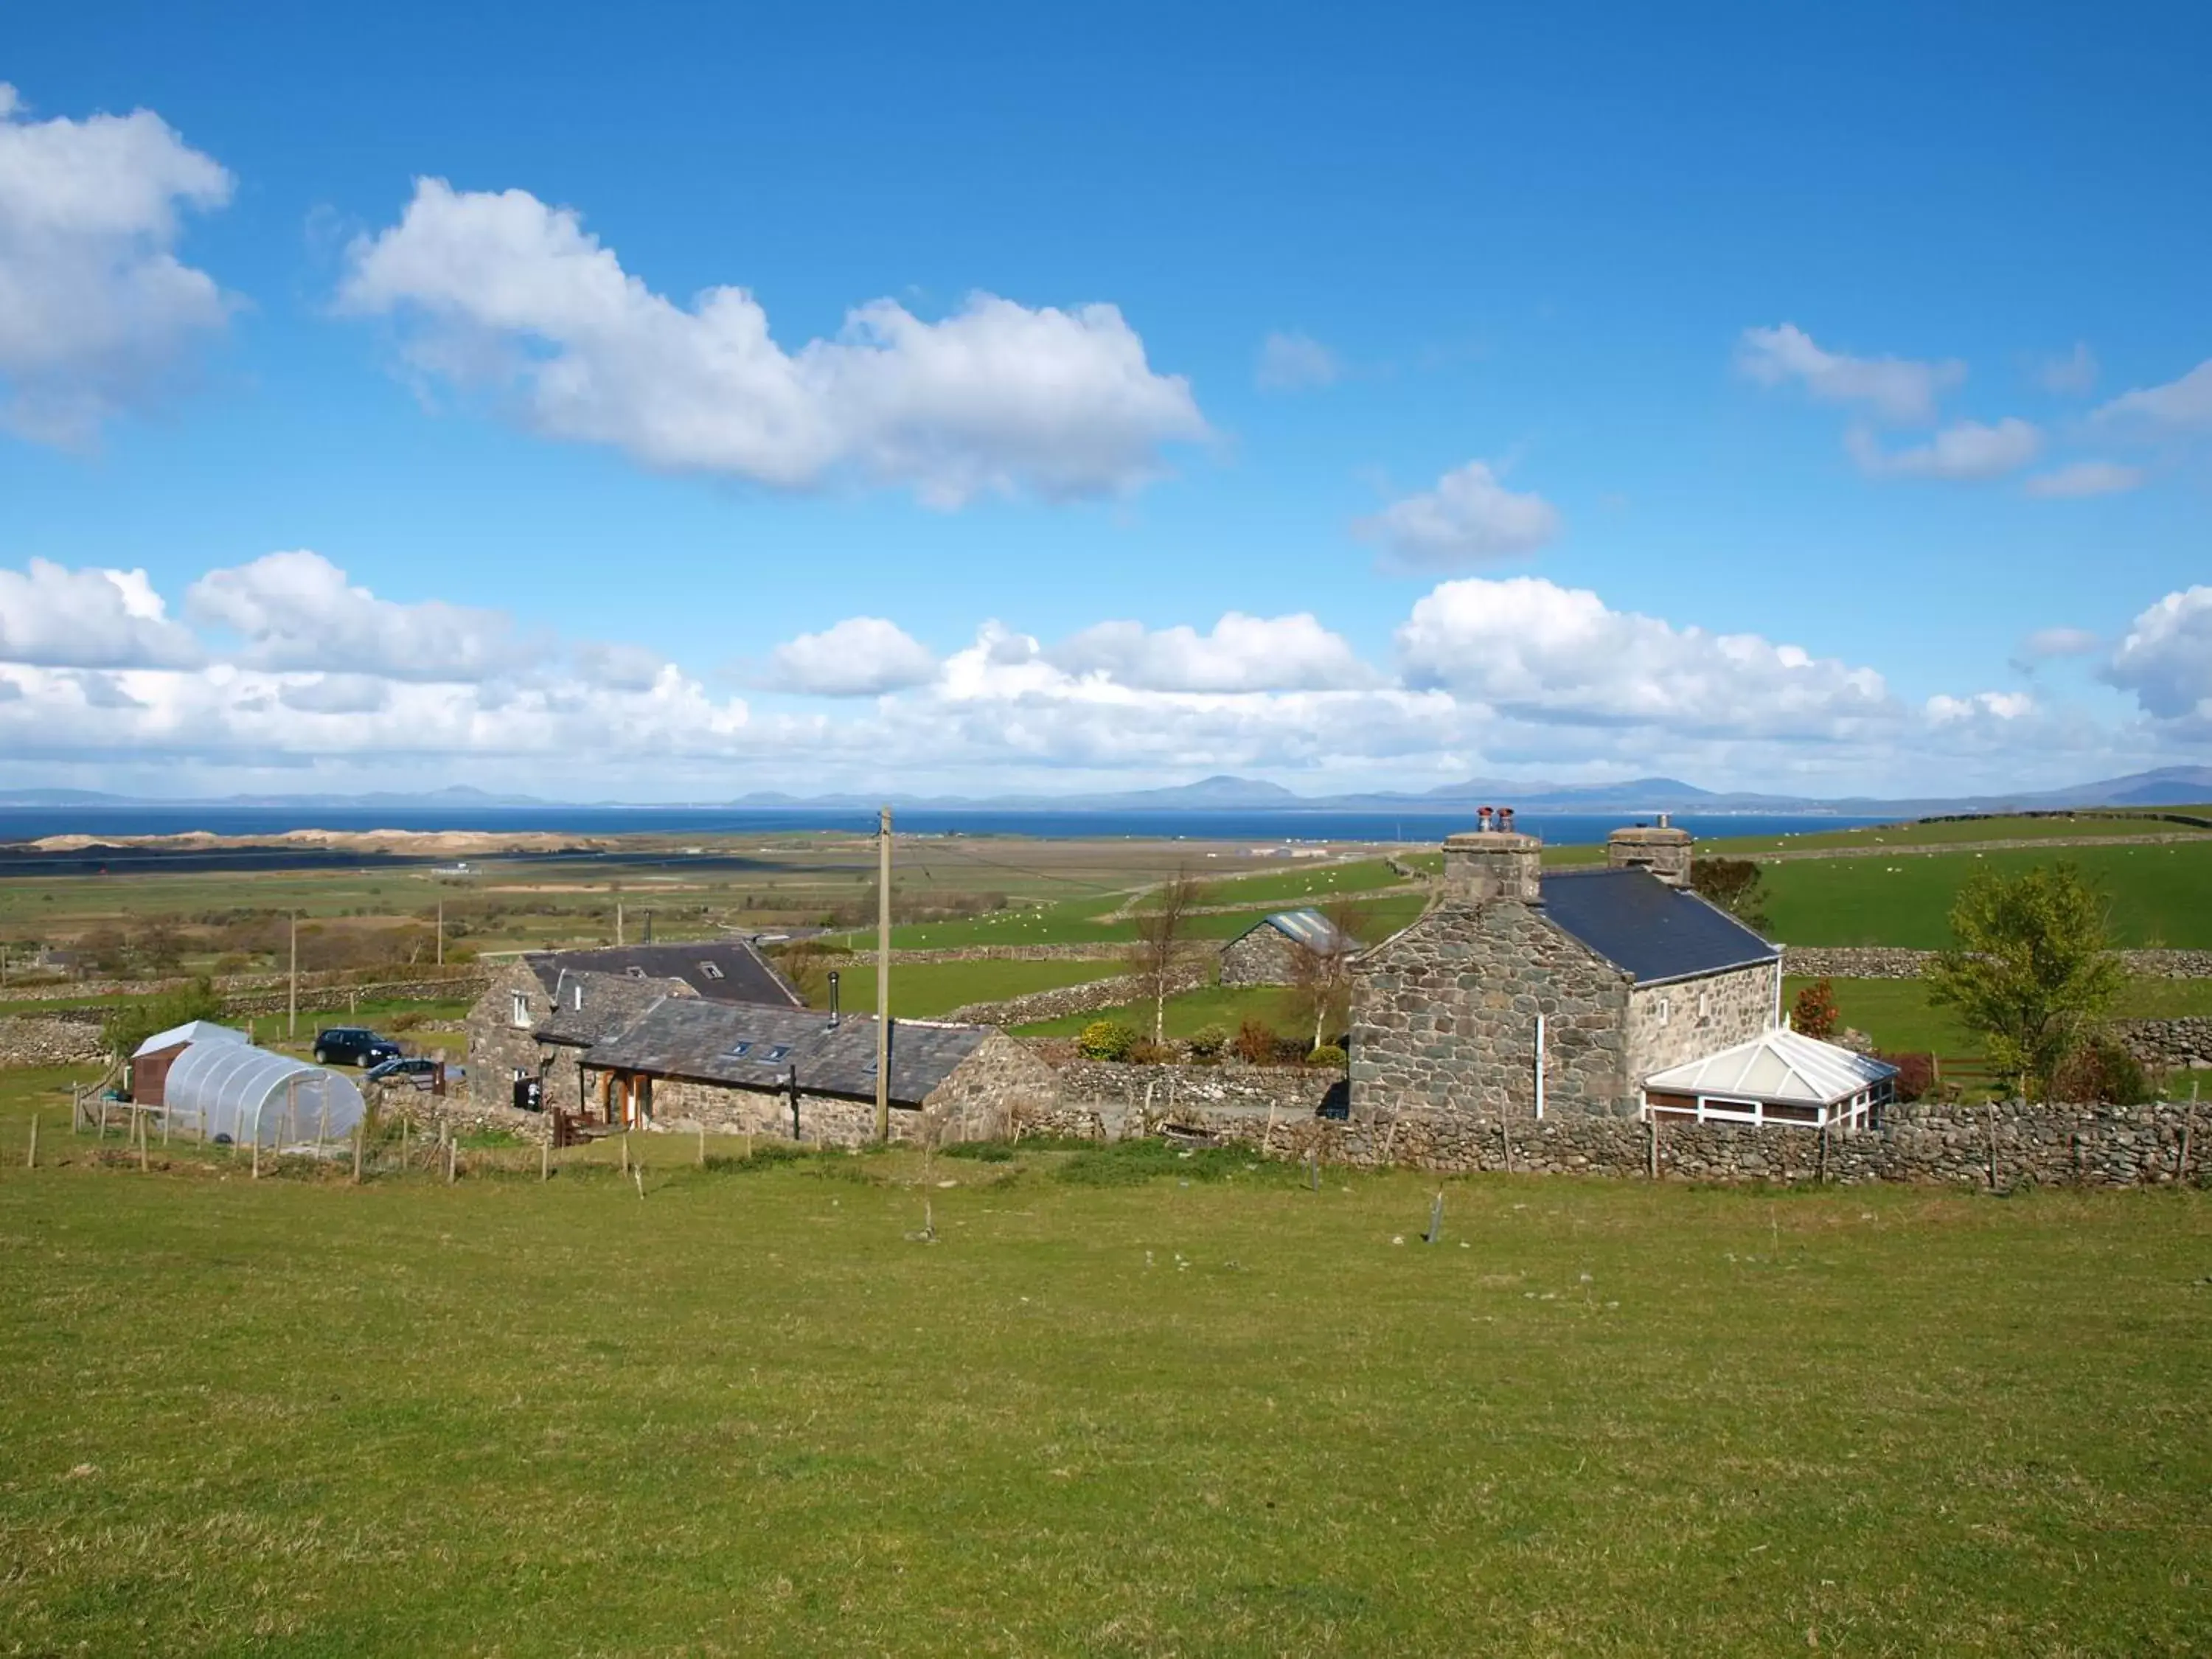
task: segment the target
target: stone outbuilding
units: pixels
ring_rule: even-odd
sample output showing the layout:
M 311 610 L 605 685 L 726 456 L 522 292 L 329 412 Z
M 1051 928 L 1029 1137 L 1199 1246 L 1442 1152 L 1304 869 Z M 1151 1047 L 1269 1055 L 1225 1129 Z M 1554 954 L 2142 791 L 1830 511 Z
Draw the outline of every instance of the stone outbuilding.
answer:
M 876 1088 L 876 1021 L 872 1018 L 670 998 L 657 1002 L 617 1035 L 594 1044 L 579 1058 L 586 1084 L 585 1120 L 628 1127 L 702 1127 L 711 1130 L 763 1133 L 829 1144 L 857 1145 L 872 1137 Z M 953 1140 L 1000 1138 L 1012 1133 L 1017 1107 L 1045 1113 L 1058 1101 L 1058 1077 L 1041 1058 L 994 1027 L 895 1019 L 890 1034 L 890 1097 L 894 1138 Z
M 1334 957 L 1349 957 L 1360 950 L 1359 943 L 1316 909 L 1305 908 L 1269 915 L 1230 941 L 1221 951 L 1219 981 L 1224 985 L 1287 985 L 1297 982 L 1302 953 Z
M 1542 872 L 1539 839 L 1508 830 L 1452 835 L 1444 843 L 1444 876 L 1439 900 L 1419 921 L 1354 961 L 1349 1097 L 1353 1114 L 1423 1109 L 1533 1118 L 1556 1112 L 1635 1115 L 1646 1076 L 1752 1040 L 1780 1023 L 1780 950 L 1690 890 L 1691 837 L 1663 823 L 1615 833 L 1605 867 Z
M 580 1109 L 574 1061 L 575 1052 L 623 1025 L 665 995 L 788 1008 L 803 1006 L 803 998 L 749 941 L 732 939 L 525 954 L 492 967 L 485 989 L 466 1016 L 471 1097 L 482 1104 Z

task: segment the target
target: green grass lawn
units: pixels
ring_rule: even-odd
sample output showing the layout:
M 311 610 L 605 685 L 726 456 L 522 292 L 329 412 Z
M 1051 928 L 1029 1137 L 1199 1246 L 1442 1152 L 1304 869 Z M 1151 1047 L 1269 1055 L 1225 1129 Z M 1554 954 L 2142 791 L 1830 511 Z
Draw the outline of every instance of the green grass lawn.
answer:
M 0 1647 L 27 1653 L 927 1654 L 2195 1654 L 2212 1629 L 2212 1440 L 2201 1429 L 2212 1375 L 2212 1198 L 2179 1192 L 1986 1198 L 1895 1188 L 1771 1194 L 1509 1176 L 1445 1182 L 1443 1243 L 1422 1246 L 1433 1181 L 1331 1171 L 1316 1194 L 1290 1169 L 1221 1155 L 1024 1153 L 1006 1163 L 873 1155 L 695 1170 L 690 1143 L 645 1137 L 646 1197 L 611 1173 L 347 1186 L 177 1168 L 21 1168 L 25 1077 L 0 1091 Z
M 1405 884 L 1407 879 L 1391 870 L 1386 860 L 1374 859 L 1339 865 L 1297 866 L 1272 872 L 1211 882 L 1205 886 L 1201 902 L 1207 904 L 1266 904 L 1281 908 L 1324 904 L 1336 897 L 1352 897 L 1376 890 Z
M 1090 960 L 1062 959 L 959 962 L 894 964 L 891 975 L 891 1007 L 894 1017 L 919 1019 L 936 1018 L 970 1003 L 1000 1000 L 1034 992 L 1093 981 L 1129 971 L 1126 963 L 1104 957 Z M 862 956 L 839 963 L 842 1005 L 848 1011 L 871 1012 L 875 1008 L 876 974 L 872 962 Z
M 1103 920 L 1121 901 L 1121 896 L 1095 895 L 1024 909 L 1012 908 L 981 917 L 946 922 L 898 925 L 892 929 L 892 945 L 897 949 L 940 949 L 981 945 L 1066 944 L 1130 945 L 1137 939 L 1137 924 L 1133 919 Z M 1383 938 L 1418 917 L 1426 900 L 1421 894 L 1405 894 L 1361 901 L 1371 938 Z M 1249 909 L 1199 915 L 1190 918 L 1189 937 L 1226 940 L 1285 905 L 1273 902 Z M 872 933 L 858 931 L 836 936 L 838 941 L 862 950 L 872 945 Z
M 2008 817 L 1933 821 L 1771 836 L 1717 838 L 1700 842 L 1702 848 L 1729 856 L 1747 856 L 1767 852 L 1865 848 L 1871 847 L 1939 847 L 1965 842 L 2043 841 L 2060 838 L 2160 835 L 2194 835 L 2212 838 L 2212 832 L 2159 817 L 2153 813 L 2110 812 L 2068 817 Z M 2212 817 L 2204 808 L 2172 809 L 2185 816 Z
M 2062 860 L 2074 864 L 2107 896 L 2115 941 L 2124 945 L 2212 948 L 2212 840 L 2184 844 L 1904 855 L 1893 862 L 1876 857 L 1785 861 L 1764 866 L 1771 937 L 1798 945 L 1881 945 L 1936 949 L 1949 943 L 1948 914 L 1960 887 L 1975 872 L 1987 868 L 2010 876 Z
M 1882 1049 L 1893 1052 L 1928 1052 L 1948 1057 L 1976 1057 L 1982 1053 L 1982 1041 L 1960 1025 L 1951 1010 L 1929 1005 L 1925 982 L 1918 980 L 1836 979 L 1832 983 L 1838 1011 L 1847 1025 L 1866 1032 Z M 2127 981 L 2112 1017 L 2123 1018 L 2163 1018 L 2212 1016 L 2212 980 L 2134 979 Z M 1793 975 L 1785 980 L 1785 1009 L 1810 979 Z
M 1186 1038 L 1202 1027 L 1219 1024 L 1233 1034 L 1245 1018 L 1256 1018 L 1288 1035 L 1299 1030 L 1287 991 L 1281 987 L 1212 986 L 1169 998 L 1165 1006 L 1165 1031 L 1170 1039 Z M 1019 1036 L 1077 1036 L 1085 1026 L 1096 1020 L 1121 1020 L 1149 1036 L 1155 1010 L 1149 1000 L 1013 1028 Z

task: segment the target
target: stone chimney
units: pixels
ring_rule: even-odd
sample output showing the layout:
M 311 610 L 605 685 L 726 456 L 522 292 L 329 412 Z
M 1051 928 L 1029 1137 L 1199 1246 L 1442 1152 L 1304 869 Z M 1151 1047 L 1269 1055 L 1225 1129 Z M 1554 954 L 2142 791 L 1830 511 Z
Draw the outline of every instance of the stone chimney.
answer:
M 1656 825 L 1626 827 L 1612 831 L 1607 842 L 1607 864 L 1610 868 L 1641 868 L 1649 870 L 1658 879 L 1674 888 L 1688 888 L 1692 880 L 1692 839 L 1688 831 L 1670 826 L 1666 814 L 1660 814 Z
M 1450 835 L 1443 843 L 1443 897 L 1445 903 L 1480 904 L 1504 898 L 1533 904 L 1540 902 L 1540 838 L 1509 830 L 1482 830 Z

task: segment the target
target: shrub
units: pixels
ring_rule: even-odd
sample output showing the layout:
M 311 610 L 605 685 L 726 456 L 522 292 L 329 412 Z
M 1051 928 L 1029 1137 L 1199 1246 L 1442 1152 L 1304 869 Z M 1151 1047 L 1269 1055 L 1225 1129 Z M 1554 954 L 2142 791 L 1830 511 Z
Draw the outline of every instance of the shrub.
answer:
M 1323 1043 L 1314 1048 L 1305 1057 L 1305 1063 L 1310 1066 L 1340 1070 L 1345 1069 L 1348 1062 L 1347 1053 L 1344 1048 L 1335 1043 Z
M 1127 1056 L 1129 1062 L 1139 1064 L 1166 1064 L 1174 1062 L 1178 1056 L 1171 1045 L 1154 1042 L 1148 1038 L 1139 1038 L 1131 1048 Z
M 1211 1063 L 1218 1060 L 1230 1044 L 1231 1035 L 1225 1027 L 1218 1024 L 1209 1024 L 1200 1027 L 1191 1034 L 1188 1044 L 1190 1059 L 1203 1063 Z
M 1935 1056 L 1923 1051 L 1893 1054 L 1876 1054 L 1874 1057 L 1898 1067 L 1898 1073 L 1893 1083 L 1894 1098 L 1900 1103 L 1909 1103 L 1923 1098 L 1935 1086 L 1936 1073 Z
M 1840 1025 L 1840 1016 L 1835 1002 L 1832 981 L 1825 976 L 1800 989 L 1793 1005 L 1791 1027 L 1799 1033 L 1823 1041 L 1832 1037 Z
M 1134 1028 L 1123 1022 L 1110 1020 L 1097 1020 L 1085 1025 L 1077 1040 L 1078 1053 L 1085 1058 L 1091 1060 L 1121 1061 L 1127 1060 L 1139 1042 L 1139 1035 Z
M 2156 1095 L 2142 1066 L 2124 1046 L 2108 1036 L 2098 1036 L 2081 1046 L 2059 1068 L 2053 1079 L 2050 1097 L 2062 1101 L 2131 1106 L 2150 1103 Z
M 1269 1065 L 1276 1061 L 1281 1041 L 1269 1025 L 1256 1018 L 1247 1018 L 1242 1023 L 1230 1046 L 1231 1054 L 1251 1065 Z
M 219 1020 L 223 1015 L 223 1003 L 208 979 L 203 976 L 189 985 L 136 1004 L 118 1005 L 103 1023 L 103 1038 L 112 1053 L 126 1058 L 147 1038 L 166 1030 L 197 1020 Z

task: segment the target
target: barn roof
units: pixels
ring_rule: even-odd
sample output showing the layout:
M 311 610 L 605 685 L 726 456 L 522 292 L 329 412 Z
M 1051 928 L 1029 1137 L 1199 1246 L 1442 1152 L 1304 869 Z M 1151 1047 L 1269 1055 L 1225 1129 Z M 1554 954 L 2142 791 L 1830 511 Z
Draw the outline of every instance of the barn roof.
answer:
M 851 1014 L 833 1024 L 830 1016 L 817 1011 L 670 999 L 657 1002 L 625 1030 L 592 1047 L 585 1062 L 593 1067 L 672 1076 L 769 1091 L 786 1085 L 794 1069 L 804 1091 L 872 1100 L 875 1091 L 875 1019 Z M 891 1031 L 890 1100 L 915 1107 L 994 1033 L 990 1027 L 894 1020 Z
M 1359 942 L 1338 928 L 1316 909 L 1303 908 L 1268 915 L 1237 936 L 1239 940 L 1262 928 L 1271 928 L 1300 945 L 1322 955 L 1340 955 L 1359 951 Z
M 1541 886 L 1543 910 L 1554 924 L 1599 955 L 1629 973 L 1639 983 L 1657 982 L 1771 962 L 1779 957 L 1780 949 L 1696 894 L 1670 886 L 1644 869 L 1633 867 L 1547 872 Z
M 1644 1088 L 1672 1093 L 1723 1096 L 1807 1105 L 1832 1106 L 1897 1074 L 1897 1066 L 1784 1028 L 1778 1028 L 1710 1056 L 1656 1072 L 1644 1080 Z
M 799 1007 L 804 1000 L 748 940 L 716 940 L 619 946 L 526 954 L 524 959 L 549 994 L 553 993 L 562 969 L 620 975 L 635 980 L 681 979 L 701 998 L 719 1001 Z
M 541 1041 L 589 1047 L 619 1034 L 664 997 L 696 998 L 690 985 L 682 979 L 634 979 L 625 975 L 562 969 L 551 988 L 551 1010 L 532 1033 Z

